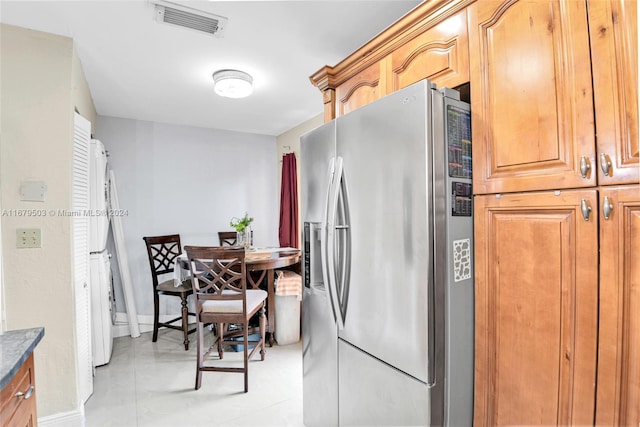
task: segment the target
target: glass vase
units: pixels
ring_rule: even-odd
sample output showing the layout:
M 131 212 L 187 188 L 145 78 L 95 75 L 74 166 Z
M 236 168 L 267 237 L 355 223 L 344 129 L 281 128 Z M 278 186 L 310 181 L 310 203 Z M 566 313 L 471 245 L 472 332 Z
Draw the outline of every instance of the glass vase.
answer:
M 251 247 L 252 242 L 251 241 L 251 230 L 249 226 L 242 231 L 238 231 L 237 234 L 237 239 L 236 244 L 245 248 L 245 250 L 249 250 Z

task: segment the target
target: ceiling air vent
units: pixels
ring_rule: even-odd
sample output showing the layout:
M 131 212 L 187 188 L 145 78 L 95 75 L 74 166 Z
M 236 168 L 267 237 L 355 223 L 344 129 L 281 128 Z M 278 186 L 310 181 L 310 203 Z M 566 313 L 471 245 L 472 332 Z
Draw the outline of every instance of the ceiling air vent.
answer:
M 159 22 L 182 27 L 207 33 L 217 37 L 222 37 L 224 28 L 228 19 L 217 15 L 174 3 L 165 1 L 156 0 L 152 2 L 155 6 L 155 12 L 156 20 Z

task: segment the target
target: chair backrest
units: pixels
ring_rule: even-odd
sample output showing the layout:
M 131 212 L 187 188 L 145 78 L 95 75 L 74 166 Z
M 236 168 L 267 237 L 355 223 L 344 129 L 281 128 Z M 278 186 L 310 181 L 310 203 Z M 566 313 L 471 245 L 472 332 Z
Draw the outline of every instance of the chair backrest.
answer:
M 142 237 L 146 244 L 148 257 L 153 280 L 154 290 L 158 283 L 158 276 L 164 274 L 174 272 L 175 258 L 182 253 L 182 249 L 180 241 L 180 235 L 176 234 L 172 235 L 156 236 Z
M 246 277 L 245 252 L 243 247 L 216 247 L 186 246 L 185 250 L 187 254 L 192 281 L 193 292 L 196 297 L 197 313 L 201 312 L 203 302 L 207 300 L 243 300 L 243 310 L 246 314 Z
M 237 232 L 233 231 L 220 231 L 222 232 L 218 232 L 220 246 L 236 246 L 237 238 Z

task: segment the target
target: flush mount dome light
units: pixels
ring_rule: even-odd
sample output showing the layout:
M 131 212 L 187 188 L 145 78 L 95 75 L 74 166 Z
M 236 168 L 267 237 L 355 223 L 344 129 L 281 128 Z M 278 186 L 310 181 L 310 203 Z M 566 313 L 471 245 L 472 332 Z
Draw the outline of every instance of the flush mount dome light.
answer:
M 224 97 L 235 98 L 241 98 L 249 96 L 253 91 L 252 83 L 253 81 L 252 77 L 247 73 L 236 70 L 220 70 L 213 73 L 214 89 L 217 94 Z

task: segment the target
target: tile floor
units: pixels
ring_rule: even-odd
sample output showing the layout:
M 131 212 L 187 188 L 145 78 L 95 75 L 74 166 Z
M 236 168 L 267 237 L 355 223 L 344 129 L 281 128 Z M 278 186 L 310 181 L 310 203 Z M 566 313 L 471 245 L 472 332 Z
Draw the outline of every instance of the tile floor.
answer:
M 94 392 L 85 405 L 85 427 L 139 427 L 148 426 L 161 427 L 236 426 L 302 426 L 302 367 L 301 342 L 289 345 L 268 347 L 265 361 L 252 360 L 249 365 L 249 393 L 243 393 L 243 375 L 236 373 L 204 372 L 202 388 L 194 391 L 196 347 L 193 341 L 188 351 L 184 351 L 180 334 L 175 331 L 161 329 L 157 343 L 151 343 L 151 332 L 143 333 L 139 338 L 121 337 L 115 339 L 112 358 L 109 364 L 96 368 L 94 380 Z M 224 362 L 235 359 L 240 365 L 242 353 L 225 352 Z

